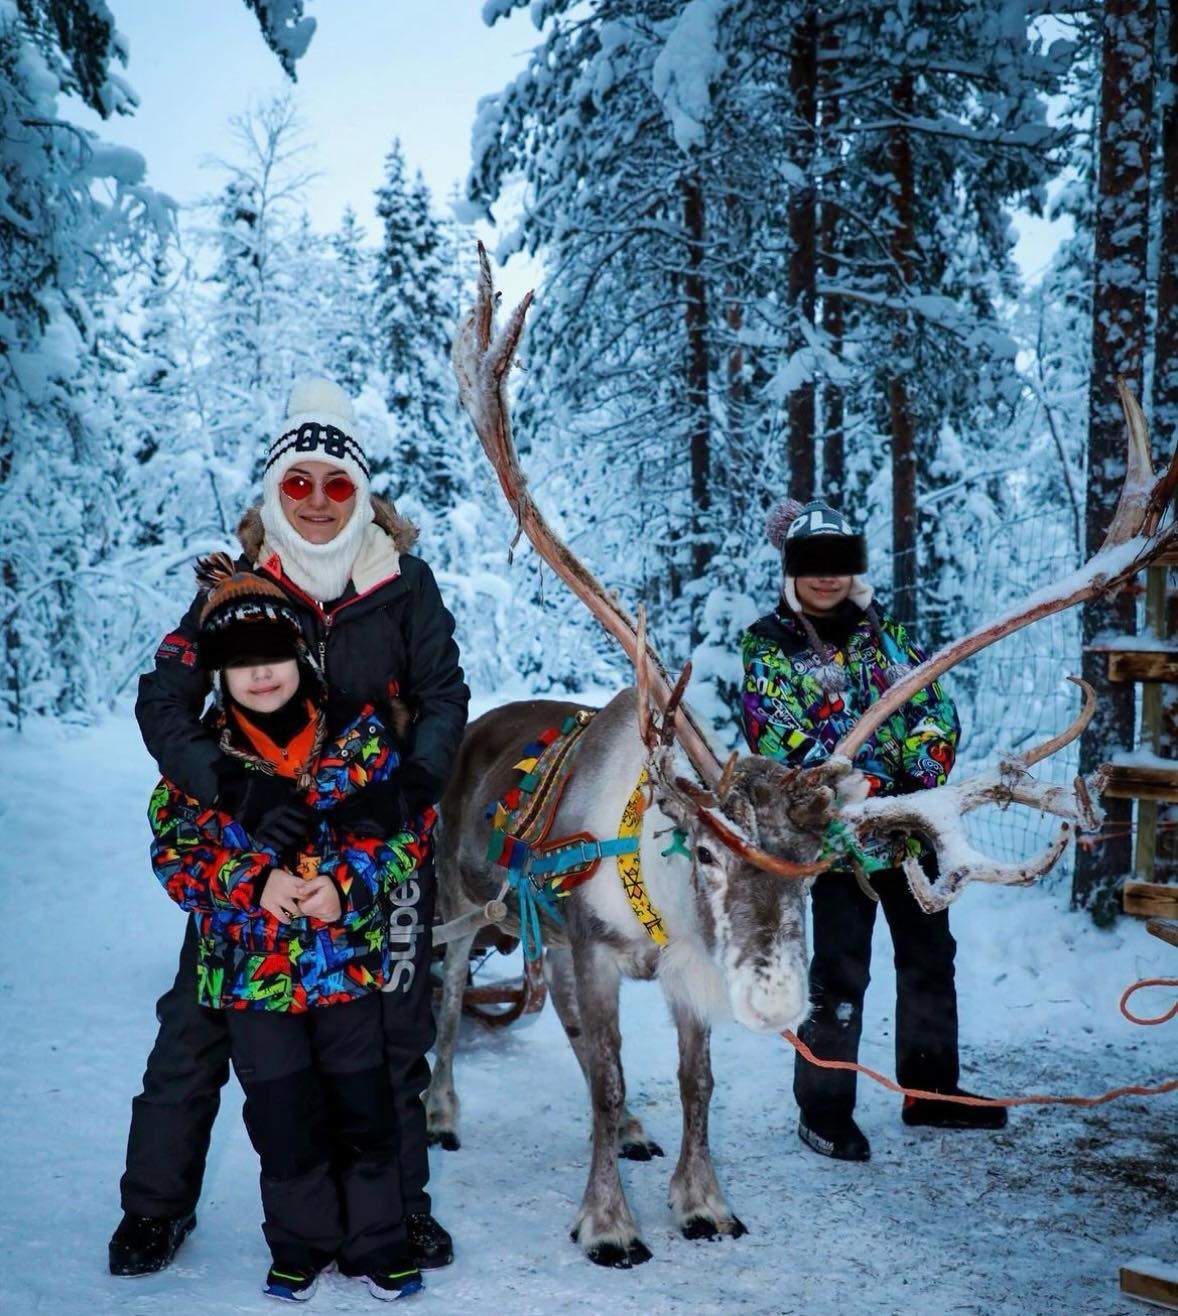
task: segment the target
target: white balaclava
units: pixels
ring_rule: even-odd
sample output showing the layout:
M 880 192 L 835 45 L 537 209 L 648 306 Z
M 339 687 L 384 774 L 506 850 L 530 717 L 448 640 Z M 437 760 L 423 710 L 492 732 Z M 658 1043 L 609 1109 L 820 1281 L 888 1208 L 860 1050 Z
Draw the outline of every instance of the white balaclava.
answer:
M 296 382 L 289 398 L 286 419 L 269 448 L 263 479 L 262 521 L 265 533 L 261 561 L 277 552 L 285 576 L 321 603 L 336 599 L 345 591 L 374 515 L 370 494 L 369 463 L 356 434 L 356 417 L 351 400 L 341 387 L 326 379 L 307 379 Z M 334 539 L 320 545 L 305 539 L 288 520 L 281 505 L 279 485 L 291 467 L 307 461 L 326 461 L 346 472 L 356 486 L 354 509 L 348 522 Z

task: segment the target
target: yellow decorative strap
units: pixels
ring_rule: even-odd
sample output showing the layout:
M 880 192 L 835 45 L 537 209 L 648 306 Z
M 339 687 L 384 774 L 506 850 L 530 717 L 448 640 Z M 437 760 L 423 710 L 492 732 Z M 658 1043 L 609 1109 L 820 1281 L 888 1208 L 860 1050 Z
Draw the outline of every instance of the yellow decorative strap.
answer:
M 667 944 L 669 939 L 664 929 L 661 916 L 651 899 L 642 876 L 640 850 L 629 854 L 617 854 L 616 859 L 619 875 L 628 899 L 637 917 L 653 941 L 661 947 Z M 619 827 L 619 838 L 635 837 L 640 833 L 646 802 L 645 788 L 648 782 L 648 775 L 645 768 L 626 805 Z

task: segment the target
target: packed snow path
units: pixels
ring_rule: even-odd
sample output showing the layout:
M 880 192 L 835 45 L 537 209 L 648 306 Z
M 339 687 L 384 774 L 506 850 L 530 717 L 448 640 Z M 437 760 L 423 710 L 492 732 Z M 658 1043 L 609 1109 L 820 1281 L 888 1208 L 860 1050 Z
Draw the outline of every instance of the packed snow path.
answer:
M 434 1275 L 411 1309 L 441 1313 L 656 1313 L 713 1311 L 840 1316 L 880 1313 L 1103 1316 L 1144 1310 L 1117 1295 L 1117 1265 L 1135 1254 L 1178 1259 L 1178 1099 L 1126 1100 L 1090 1112 L 1053 1108 L 1015 1110 L 1000 1135 L 908 1131 L 900 1122 L 897 1099 L 866 1084 L 858 1111 L 875 1157 L 866 1167 L 822 1161 L 797 1142 L 786 1044 L 727 1027 L 715 1035 L 712 1139 L 721 1180 L 750 1235 L 738 1241 L 688 1243 L 676 1234 L 664 1202 L 680 1132 L 674 1035 L 656 987 L 627 985 L 622 1020 L 630 1098 L 668 1158 L 622 1167 L 631 1201 L 655 1259 L 631 1273 L 599 1270 L 566 1238 L 588 1167 L 588 1114 L 582 1080 L 552 1011 L 501 1036 L 466 1027 L 457 1064 L 463 1150 L 434 1155 L 435 1210 L 456 1236 L 457 1263 Z M 106 1275 L 106 1241 L 119 1216 L 117 1191 L 130 1106 L 154 1032 L 153 1002 L 172 978 L 184 919 L 158 888 L 147 867 L 145 805 L 155 775 L 129 716 L 71 736 L 52 726 L 5 738 L 4 869 L 0 905 L 7 935 L 0 976 L 3 1017 L 0 1159 L 0 1310 L 11 1313 L 274 1313 L 258 1289 L 268 1261 L 260 1228 L 256 1162 L 239 1119 L 240 1093 L 230 1084 L 218 1124 L 196 1232 L 164 1275 L 120 1281 Z M 1178 1026 L 1134 1029 L 1116 1013 L 1118 992 L 1134 977 L 1174 972 L 1173 952 L 1130 920 L 1104 934 L 1067 912 L 1059 887 L 1050 891 L 970 889 L 952 912 L 959 948 L 964 1084 L 978 1091 L 1098 1092 L 1125 1081 L 1159 1079 L 1178 1069 Z M 862 1059 L 890 1074 L 893 985 L 886 928 L 880 918 Z M 375 1311 L 379 1305 L 360 1287 L 329 1276 L 311 1310 Z

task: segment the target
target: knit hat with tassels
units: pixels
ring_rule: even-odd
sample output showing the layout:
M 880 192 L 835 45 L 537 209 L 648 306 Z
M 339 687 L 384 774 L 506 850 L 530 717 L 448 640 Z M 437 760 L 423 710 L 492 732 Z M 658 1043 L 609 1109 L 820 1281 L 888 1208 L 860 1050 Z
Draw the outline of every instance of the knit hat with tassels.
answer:
M 250 571 L 239 570 L 227 554 L 217 553 L 198 559 L 196 574 L 199 587 L 208 592 L 199 617 L 198 655 L 201 666 L 212 671 L 249 660 L 274 661 L 305 659 L 307 652 L 297 614 L 288 597 L 277 583 Z

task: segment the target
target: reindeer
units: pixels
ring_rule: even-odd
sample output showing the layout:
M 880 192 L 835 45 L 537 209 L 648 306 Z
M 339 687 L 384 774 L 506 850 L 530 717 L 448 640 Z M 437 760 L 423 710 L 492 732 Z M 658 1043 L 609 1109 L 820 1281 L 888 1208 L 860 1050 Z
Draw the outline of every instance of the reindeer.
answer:
M 925 908 L 941 908 L 972 879 L 1025 886 L 1054 866 L 1078 826 L 1096 826 L 1100 773 L 1068 790 L 1035 782 L 1029 768 L 1078 737 L 1091 718 L 1095 700 L 1086 684 L 1083 710 L 1065 733 L 971 782 L 910 796 L 872 800 L 850 760 L 872 731 L 921 688 L 965 658 L 1024 625 L 1122 584 L 1176 540 L 1174 528 L 1158 529 L 1178 478 L 1178 460 L 1154 482 L 1144 421 L 1127 389 L 1121 388 L 1130 440 L 1129 475 L 1107 543 L 1086 568 L 1019 611 L 946 647 L 886 692 L 864 715 L 827 762 L 806 771 L 735 753 L 722 765 L 683 699 L 691 664 L 674 684 L 647 639 L 644 612 L 633 620 L 550 529 L 530 496 L 512 439 L 506 383 L 531 299 L 530 293 L 496 334 L 490 265 L 480 244 L 479 298 L 455 338 L 454 361 L 461 398 L 519 524 L 538 552 L 620 644 L 634 666 L 636 682 L 598 711 L 584 732 L 575 771 L 559 803 L 551 834 L 615 837 L 625 804 L 645 771 L 649 784 L 639 846 L 642 872 L 668 937 L 661 947 L 651 940 L 615 876 L 605 868 L 562 900 L 563 926 L 546 921 L 544 971 L 555 1008 L 588 1083 L 592 1109 L 592 1163 L 571 1236 L 596 1264 L 626 1268 L 650 1259 L 624 1196 L 616 1159 L 662 1155 L 626 1104 L 619 1031 L 619 978 L 659 979 L 677 1029 L 683 1126 L 679 1160 L 670 1180 L 670 1204 L 681 1232 L 689 1239 L 737 1238 L 747 1230 L 730 1207 L 714 1172 L 708 1141 L 711 1023 L 727 1016 L 763 1034 L 796 1028 L 808 1011 L 804 883 L 834 861 L 820 858 L 828 825 L 838 819 L 861 838 L 896 830 L 926 835 L 939 855 L 941 877 L 934 887 L 914 862 L 906 876 Z M 519 748 L 580 707 L 563 701 L 530 700 L 495 708 L 470 726 L 443 803 L 437 868 L 442 915 L 470 927 L 480 907 L 503 893 L 502 872 L 488 861 L 485 806 L 512 786 Z M 971 849 L 962 832 L 961 814 L 988 802 L 1023 804 L 1061 817 L 1060 834 L 1043 855 L 1022 865 L 998 865 Z M 432 1142 L 459 1147 L 452 1059 L 473 930 L 447 945 L 435 1069 L 426 1104 Z M 685 855 L 666 843 L 676 828 L 686 834 Z M 681 748 L 698 780 L 680 772 L 675 747 Z

